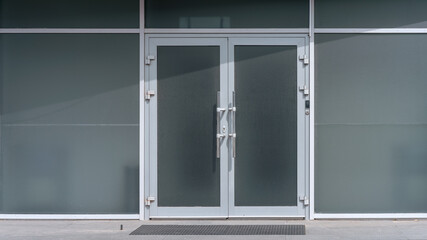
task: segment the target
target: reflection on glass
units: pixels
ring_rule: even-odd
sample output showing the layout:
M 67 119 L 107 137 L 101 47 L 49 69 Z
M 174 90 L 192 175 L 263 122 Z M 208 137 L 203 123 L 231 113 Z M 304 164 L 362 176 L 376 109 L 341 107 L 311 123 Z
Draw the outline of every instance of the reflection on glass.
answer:
M 228 17 L 180 17 L 179 20 L 179 28 L 230 28 L 230 18 Z
M 427 1 L 423 0 L 356 0 L 315 0 L 315 21 L 316 27 L 325 28 L 427 28 L 427 16 L 426 12 L 427 6 Z
M 263 1 L 255 0 L 183 0 L 179 1 L 171 0 L 147 0 L 145 3 L 145 22 L 147 28 L 308 28 L 309 12 L 309 1 L 291 0 L 267 0 Z

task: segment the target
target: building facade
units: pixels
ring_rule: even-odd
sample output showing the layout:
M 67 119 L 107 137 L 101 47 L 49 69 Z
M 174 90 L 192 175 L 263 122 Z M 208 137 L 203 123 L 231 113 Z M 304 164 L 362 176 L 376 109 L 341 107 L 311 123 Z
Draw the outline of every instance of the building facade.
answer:
M 427 212 L 427 0 L 273 0 L 259 1 L 219 0 L 197 1 L 192 0 L 60 1 L 0 0 L 0 153 L 0 219 L 148 219 L 171 218 L 288 218 L 311 219 L 338 218 L 426 218 Z

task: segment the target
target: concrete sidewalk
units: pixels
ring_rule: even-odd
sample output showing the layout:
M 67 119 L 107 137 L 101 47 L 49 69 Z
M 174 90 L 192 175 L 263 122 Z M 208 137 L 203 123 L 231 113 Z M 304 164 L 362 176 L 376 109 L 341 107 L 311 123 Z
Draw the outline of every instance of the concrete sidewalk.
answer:
M 32 239 L 39 240 L 62 239 L 66 240 L 77 239 L 133 239 L 156 240 L 182 239 L 207 240 L 226 240 L 230 239 L 243 240 L 304 239 L 323 239 L 327 240 L 340 239 L 385 239 L 389 240 L 398 239 L 427 239 L 427 220 L 374 220 L 370 221 L 362 220 L 351 221 L 343 220 L 326 221 L 326 220 L 309 221 L 259 220 L 238 220 L 192 221 L 115 221 L 64 221 L 42 220 L 38 221 L 28 220 L 0 220 L 0 239 Z M 131 236 L 128 234 L 143 224 L 212 224 L 216 225 L 229 224 L 306 224 L 307 235 L 303 236 Z M 124 230 L 120 230 L 120 225 L 123 225 Z

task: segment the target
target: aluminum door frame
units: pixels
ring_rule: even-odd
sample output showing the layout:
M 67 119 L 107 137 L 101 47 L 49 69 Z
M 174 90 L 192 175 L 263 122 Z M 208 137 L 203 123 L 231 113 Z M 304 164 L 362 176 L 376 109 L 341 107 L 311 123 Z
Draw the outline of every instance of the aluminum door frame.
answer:
M 228 218 L 228 177 L 227 173 L 228 165 L 228 154 L 226 140 L 222 142 L 221 146 L 220 167 L 220 207 L 159 207 L 157 199 L 157 126 L 157 46 L 218 46 L 220 50 L 220 73 L 221 107 L 226 107 L 228 102 L 227 96 L 228 88 L 227 42 L 227 38 L 201 38 L 147 37 L 148 48 L 146 54 L 148 56 L 154 56 L 154 60 L 151 60 L 150 64 L 146 66 L 147 80 L 145 84 L 146 90 L 154 91 L 155 95 L 145 102 L 146 121 L 145 125 L 146 133 L 146 150 L 145 154 L 148 164 L 149 173 L 146 193 L 146 197 L 154 197 L 155 201 L 151 202 L 149 207 L 146 206 L 146 210 L 149 210 L 149 218 L 201 218 L 205 217 L 216 218 Z M 221 126 L 227 125 L 227 111 L 221 119 Z M 228 129 L 226 133 L 228 136 Z
M 309 56 L 308 47 L 309 37 L 304 34 L 146 34 L 145 39 L 145 48 L 146 56 L 156 54 L 156 49 L 153 44 L 161 46 L 220 46 L 221 72 L 221 90 L 223 85 L 223 80 L 228 81 L 228 96 L 221 95 L 221 102 L 231 103 L 232 95 L 234 88 L 234 73 L 228 72 L 228 67 L 235 67 L 230 62 L 229 54 L 235 45 L 292 45 L 297 46 L 297 54 Z M 221 181 L 221 207 L 206 208 L 198 213 L 194 207 L 185 208 L 168 207 L 159 213 L 156 202 L 151 203 L 151 207 L 145 207 L 146 218 L 231 218 L 235 217 L 300 218 L 308 218 L 308 207 L 298 200 L 298 207 L 278 207 L 234 207 L 234 181 L 234 175 L 230 176 L 230 171 L 225 178 L 222 174 L 224 166 L 228 172 L 232 162 L 231 153 L 231 141 L 227 140 L 226 149 L 222 144 L 221 153 L 228 152 L 228 158 L 221 157 L 221 180 L 226 179 L 226 181 Z M 309 171 L 308 167 L 309 149 L 309 131 L 310 123 L 308 115 L 301 115 L 300 111 L 304 111 L 304 100 L 310 100 L 309 96 L 303 96 L 299 92 L 298 97 L 298 173 L 298 197 L 309 196 Z M 151 143 L 157 144 L 157 119 L 150 114 L 153 108 L 157 109 L 157 100 L 155 95 L 151 104 L 151 111 L 149 102 L 145 101 L 145 123 L 144 127 L 146 131 L 145 138 L 145 179 L 145 198 L 152 196 L 157 196 L 157 177 L 152 181 L 152 174 L 157 174 L 157 168 L 154 172 L 153 157 L 157 160 L 157 146 L 154 150 Z M 149 72 L 158 73 L 151 69 L 157 69 L 157 63 L 154 59 L 149 66 L 145 66 L 146 79 L 145 90 L 157 90 L 156 77 Z M 298 86 L 303 85 L 309 86 L 309 66 L 298 60 Z M 225 119 L 229 120 L 229 113 L 225 113 Z M 223 53 L 224 49 L 227 53 L 225 57 Z M 186 210 L 184 215 L 182 210 Z
M 305 101 L 310 99 L 296 88 L 297 94 L 297 197 L 297 206 L 278 206 L 274 207 L 266 206 L 245 206 L 239 207 L 235 206 L 235 170 L 234 165 L 235 161 L 232 155 L 232 151 L 228 154 L 231 161 L 229 172 L 229 217 L 261 217 L 274 218 L 278 217 L 291 218 L 306 218 L 306 207 L 303 202 L 298 198 L 307 196 L 307 161 L 307 157 L 308 135 L 307 126 L 309 122 L 309 116 L 305 114 Z M 296 37 L 270 38 L 266 37 L 251 37 L 246 37 L 242 38 L 236 37 L 229 38 L 229 42 L 228 51 L 229 55 L 228 59 L 229 63 L 229 98 L 230 100 L 235 90 L 234 51 L 234 47 L 243 45 L 260 46 L 274 45 L 281 46 L 297 46 L 297 72 L 297 86 L 308 86 L 308 65 L 305 65 L 304 61 L 299 59 L 300 56 L 308 56 L 307 41 L 305 37 Z M 229 149 L 233 148 L 230 144 Z

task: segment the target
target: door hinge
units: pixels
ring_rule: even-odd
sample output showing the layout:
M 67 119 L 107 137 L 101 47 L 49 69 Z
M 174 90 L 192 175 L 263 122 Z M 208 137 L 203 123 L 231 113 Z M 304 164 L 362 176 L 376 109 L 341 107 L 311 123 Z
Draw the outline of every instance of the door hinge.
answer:
M 155 96 L 155 91 L 151 90 L 147 90 L 149 91 L 146 91 L 145 96 L 145 100 L 150 100 L 151 98 L 151 97 Z
M 151 55 L 147 56 L 146 56 L 145 60 L 145 64 L 148 65 L 152 64 L 151 63 L 151 61 L 155 60 L 155 56 Z
M 145 200 L 145 204 L 146 206 L 150 206 L 152 201 L 153 203 L 155 201 L 155 197 L 147 197 Z
M 303 202 L 304 206 L 308 206 L 309 204 L 309 198 L 306 196 L 302 196 L 304 197 L 300 196 L 299 199 L 299 200 Z
M 300 55 L 299 58 L 299 60 L 303 61 L 304 64 L 307 65 L 310 63 L 309 58 L 308 59 L 307 55 Z
M 309 96 L 310 91 L 308 87 L 306 86 L 308 85 L 304 85 L 299 87 L 299 91 L 302 91 L 305 96 Z

